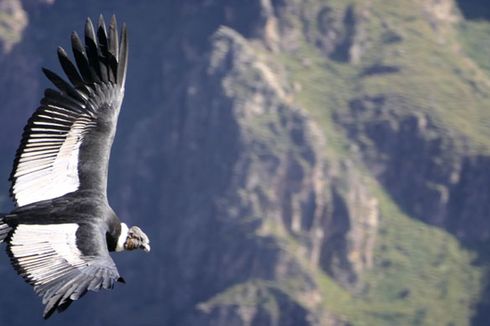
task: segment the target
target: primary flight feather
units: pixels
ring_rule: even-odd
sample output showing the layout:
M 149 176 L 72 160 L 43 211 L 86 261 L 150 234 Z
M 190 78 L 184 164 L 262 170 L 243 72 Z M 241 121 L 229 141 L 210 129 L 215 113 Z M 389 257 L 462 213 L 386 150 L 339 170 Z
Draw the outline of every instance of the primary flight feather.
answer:
M 128 53 L 127 28 L 123 25 L 120 40 L 114 15 L 108 29 L 101 15 L 96 30 L 90 19 L 86 21 L 84 44 L 76 33 L 72 34 L 71 41 L 75 64 L 62 47 L 58 48 L 58 58 L 68 81 L 47 69 L 42 70 L 58 90 L 47 89 L 39 107 L 28 121 L 19 146 L 10 178 L 11 183 L 10 194 L 16 205 L 14 210 L 0 219 L 0 242 L 5 241 L 12 264 L 16 270 L 34 289 L 45 305 L 44 318 L 49 318 L 54 311 L 62 311 L 88 291 L 113 288 L 115 281 L 124 282 L 108 252 L 138 249 L 150 250 L 149 239 L 139 227 L 134 226 L 130 228 L 118 218 L 107 202 L 107 179 L 110 151 L 116 129 L 117 121 L 124 93 Z

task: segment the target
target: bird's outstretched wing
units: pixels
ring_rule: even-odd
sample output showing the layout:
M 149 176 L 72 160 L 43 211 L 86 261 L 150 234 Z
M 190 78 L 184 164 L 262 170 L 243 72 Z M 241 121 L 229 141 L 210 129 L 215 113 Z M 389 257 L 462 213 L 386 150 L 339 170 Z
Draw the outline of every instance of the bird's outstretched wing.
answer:
M 19 224 L 12 233 L 7 249 L 13 265 L 16 270 L 27 282 L 33 286 L 36 293 L 41 296 L 45 308 L 43 316 L 47 320 L 55 310 L 64 311 L 73 301 L 78 299 L 89 290 L 96 291 L 102 288 L 107 289 L 113 288 L 115 281 L 125 282 L 120 277 L 116 267 L 108 252 L 104 234 L 89 224 L 63 223 L 65 224 Z
M 45 200 L 56 198 L 75 191 L 86 190 L 106 196 L 108 162 L 124 91 L 128 48 L 126 29 L 123 25 L 121 38 L 119 41 L 115 17 L 113 17 L 107 31 L 103 18 L 101 17 L 96 31 L 89 18 L 85 27 L 85 46 L 74 31 L 71 40 L 76 65 L 71 62 L 64 49 L 58 47 L 58 56 L 62 67 L 69 80 L 69 83 L 50 70 L 42 69 L 47 76 L 59 90 L 47 89 L 39 107 L 32 116 L 24 130 L 21 143 L 17 153 L 10 179 L 11 183 L 10 193 L 18 207 Z

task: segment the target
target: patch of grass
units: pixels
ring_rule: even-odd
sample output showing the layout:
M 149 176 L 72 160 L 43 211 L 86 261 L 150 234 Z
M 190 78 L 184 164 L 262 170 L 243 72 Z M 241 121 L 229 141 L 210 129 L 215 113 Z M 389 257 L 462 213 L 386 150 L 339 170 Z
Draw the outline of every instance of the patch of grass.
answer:
M 348 146 L 348 141 L 344 138 L 340 129 L 332 120 L 332 115 L 336 109 L 342 108 L 348 106 L 348 101 L 353 91 L 353 84 L 350 84 L 355 75 L 355 70 L 350 66 L 326 60 L 321 55 L 317 49 L 304 43 L 302 47 L 293 55 L 282 54 L 275 57 L 286 67 L 289 79 L 293 82 L 293 87 L 295 88 L 294 103 L 302 108 L 306 108 L 311 118 L 319 124 L 324 135 L 328 145 L 325 149 L 329 157 L 336 157 L 341 153 L 345 154 Z
M 363 93 L 369 95 L 392 93 L 407 99 L 412 109 L 422 111 L 430 115 L 443 131 L 469 140 L 470 148 L 476 152 L 490 152 L 490 111 L 486 108 L 490 107 L 490 80 L 486 74 L 460 51 L 461 45 L 470 49 L 470 57 L 475 58 L 477 62 L 482 62 L 482 66 L 490 64 L 481 47 L 489 37 L 482 36 L 489 30 L 487 25 L 472 23 L 462 23 L 464 38 L 459 37 L 457 25 L 443 22 L 436 22 L 419 14 L 417 19 L 410 20 L 399 17 L 420 10 L 420 4 L 405 1 L 403 7 L 395 9 L 391 6 L 373 5 L 371 14 L 365 23 L 369 32 L 369 43 L 364 59 L 366 63 L 380 61 L 384 64 L 398 67 L 401 71 L 389 75 L 383 74 L 359 79 Z M 383 43 L 382 29 L 393 29 L 402 37 L 402 41 L 392 44 Z
M 374 316 L 376 311 L 407 312 L 398 316 L 398 323 L 414 325 L 423 320 L 422 324 L 427 325 L 453 324 L 458 325 L 467 325 L 472 314 L 473 304 L 477 301 L 481 284 L 482 270 L 472 265 L 476 255 L 462 247 L 453 236 L 444 231 L 410 218 L 403 214 L 387 195 L 375 186 L 375 191 L 380 203 L 381 219 L 380 223 L 381 227 L 375 251 L 374 268 L 365 275 L 366 289 L 362 296 L 366 302 L 376 302 L 374 311 L 369 312 Z
M 459 27 L 459 39 L 463 45 L 463 49 L 467 55 L 483 69 L 488 73 L 490 73 L 490 22 L 486 21 L 463 21 Z
M 353 294 L 338 284 L 329 276 L 306 260 L 301 244 L 283 232 L 277 234 L 280 239 L 290 238 L 281 242 L 285 250 L 294 256 L 304 269 L 316 282 L 321 294 L 321 306 L 341 320 L 357 325 L 391 325 L 395 324 L 410 325 L 450 325 L 467 325 L 473 312 L 472 308 L 477 301 L 482 281 L 482 270 L 472 265 L 475 254 L 463 248 L 453 236 L 444 231 L 410 218 L 403 214 L 374 181 L 371 186 L 379 201 L 381 215 L 380 228 L 374 254 L 374 267 L 363 275 L 361 293 Z M 301 274 L 267 283 L 287 293 L 293 298 L 298 298 L 305 290 L 305 281 Z

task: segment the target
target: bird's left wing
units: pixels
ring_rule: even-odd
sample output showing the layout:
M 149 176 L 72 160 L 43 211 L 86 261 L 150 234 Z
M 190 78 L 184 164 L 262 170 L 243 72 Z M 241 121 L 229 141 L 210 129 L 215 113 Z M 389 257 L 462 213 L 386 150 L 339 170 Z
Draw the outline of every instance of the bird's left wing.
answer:
M 75 32 L 72 36 L 72 46 L 76 64 L 72 63 L 63 49 L 58 48 L 58 56 L 62 67 L 70 82 L 64 80 L 52 71 L 44 69 L 46 75 L 59 90 L 47 89 L 39 107 L 30 119 L 25 129 L 10 178 L 11 182 L 10 193 L 18 207 L 41 201 L 55 198 L 82 189 L 106 196 L 107 174 L 110 150 L 114 136 L 119 112 L 123 96 L 127 62 L 127 33 L 124 25 L 122 29 L 122 35 L 120 43 L 114 16 L 107 32 L 102 16 L 96 31 L 89 18 L 85 28 L 85 47 Z
M 7 249 L 13 265 L 16 270 L 27 282 L 33 286 L 36 293 L 41 296 L 45 308 L 43 316 L 47 320 L 55 310 L 64 311 L 73 301 L 78 299 L 89 290 L 96 291 L 102 288 L 111 289 L 116 281 L 123 282 L 113 261 L 108 252 L 104 233 L 95 226 L 88 224 L 66 223 L 62 224 L 20 224 L 16 226 L 11 236 Z

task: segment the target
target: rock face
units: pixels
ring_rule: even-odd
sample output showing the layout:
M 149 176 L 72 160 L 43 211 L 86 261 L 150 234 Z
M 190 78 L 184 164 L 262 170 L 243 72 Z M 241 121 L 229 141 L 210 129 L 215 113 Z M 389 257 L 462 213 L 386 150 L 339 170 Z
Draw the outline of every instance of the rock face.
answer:
M 148 188 L 160 188 L 156 193 L 170 194 L 159 203 L 161 212 L 179 212 L 179 220 L 165 214 L 169 228 L 160 239 L 167 242 L 168 251 L 182 253 L 176 258 L 181 266 L 171 271 L 173 281 L 181 279 L 177 288 L 174 282 L 168 290 L 173 291 L 188 287 L 191 296 L 170 304 L 189 306 L 198 303 L 194 298 L 210 298 L 217 292 L 241 280 L 262 279 L 278 284 L 252 293 L 245 291 L 235 294 L 236 304 L 215 300 L 201 302 L 196 324 L 233 324 L 245 309 L 250 316 L 242 322 L 252 325 L 269 320 L 278 325 L 284 324 L 283 320 L 299 321 L 297 312 L 303 308 L 305 317 L 318 310 L 321 297 L 309 268 L 313 267 L 331 273 L 347 286 L 353 286 L 361 272 L 371 264 L 377 216 L 376 200 L 355 180 L 343 180 L 346 190 L 340 190 L 333 180 L 350 167 L 331 167 L 321 150 L 325 143 L 324 135 L 304 110 L 293 105 L 287 95 L 287 86 L 260 56 L 245 38 L 232 29 L 222 27 L 211 38 L 211 48 L 207 59 L 188 73 L 189 83 L 176 91 L 176 98 L 185 98 L 179 112 L 167 112 L 165 129 L 160 127 L 162 119 L 153 117 L 144 122 L 124 154 L 130 157 L 148 156 L 147 166 L 139 166 L 140 159 L 127 159 L 123 168 L 146 171 L 166 160 L 188 162 L 175 167 L 170 161 L 161 172 L 163 180 L 149 179 L 135 189 L 133 179 L 127 180 L 127 198 L 136 198 Z M 244 308 L 239 303 L 250 295 L 269 298 L 280 311 L 273 314 L 263 308 Z M 334 324 L 338 321 L 326 312 L 317 312 L 306 319 L 322 324 Z M 164 144 L 158 152 L 144 154 L 148 150 L 139 145 L 160 138 Z M 298 289 L 281 288 L 292 278 L 301 284 Z M 197 171 L 212 171 L 212 181 Z M 202 261 L 214 261 L 208 269 L 202 269 Z M 185 232 L 187 236 L 175 233 L 176 228 Z M 216 274 L 216 266 L 221 266 L 223 273 Z M 284 294 L 286 290 L 294 291 L 294 296 Z M 292 311 L 282 308 L 290 304 Z M 369 212 L 364 220 L 365 208 Z
M 114 208 L 126 223 L 143 225 L 152 240 L 151 255 L 117 255 L 117 263 L 128 284 L 104 295 L 88 295 L 53 322 L 63 324 L 212 325 L 316 325 L 464 324 L 469 322 L 478 301 L 484 310 L 485 297 L 479 298 L 481 270 L 472 264 L 473 255 L 455 240 L 480 254 L 480 266 L 487 264 L 481 246 L 489 241 L 487 168 L 489 157 L 484 150 L 475 150 L 475 141 L 415 99 L 428 97 L 437 102 L 445 87 L 414 95 L 404 90 L 419 89 L 416 81 L 426 77 L 406 58 L 408 53 L 427 63 L 441 42 L 453 44 L 460 16 L 453 1 L 402 1 L 400 8 L 356 1 L 253 0 L 245 3 L 224 1 L 165 2 L 87 1 L 27 1 L 20 3 L 0 0 L 0 11 L 13 20 L 24 12 L 25 30 L 21 42 L 11 43 L 1 58 L 0 115 L 10 120 L 1 133 L 0 153 L 12 158 L 20 131 L 46 84 L 38 72 L 40 65 L 55 66 L 55 49 L 84 19 L 109 9 L 129 24 L 131 51 L 126 97 L 112 154 L 110 196 Z M 12 272 L 8 275 L 2 305 L 13 313 L 0 315 L 0 320 L 17 326 L 37 319 L 18 312 L 19 295 L 33 297 L 30 290 L 14 295 L 20 282 Z M 401 224 L 406 230 L 405 243 L 393 236 Z M 456 79 L 448 79 L 448 83 L 474 95 Z M 458 71 L 467 84 L 474 82 L 472 74 Z M 415 41 L 426 42 L 424 34 L 436 42 L 410 47 Z M 34 298 L 23 307 L 41 310 Z M 9 162 L 1 161 L 3 177 L 8 175 Z M 434 64 L 443 71 L 457 68 Z M 21 34 L 24 25 L 14 24 Z M 58 22 L 48 28 L 45 21 Z
M 489 227 L 485 220 L 490 207 L 480 196 L 486 192 L 487 187 L 485 181 L 488 177 L 484 167 L 488 166 L 488 156 L 471 153 L 464 145 L 464 140 L 455 139 L 443 134 L 428 115 L 420 112 L 404 113 L 397 109 L 397 98 L 373 97 L 367 98 L 353 99 L 350 104 L 349 117 L 341 121 L 349 131 L 350 136 L 360 144 L 369 168 L 385 186 L 402 208 L 410 215 L 453 232 L 462 240 L 468 243 L 483 243 L 489 241 Z M 478 185 L 479 192 L 473 192 L 468 184 Z

